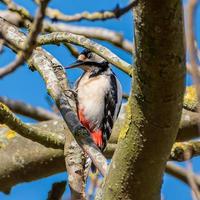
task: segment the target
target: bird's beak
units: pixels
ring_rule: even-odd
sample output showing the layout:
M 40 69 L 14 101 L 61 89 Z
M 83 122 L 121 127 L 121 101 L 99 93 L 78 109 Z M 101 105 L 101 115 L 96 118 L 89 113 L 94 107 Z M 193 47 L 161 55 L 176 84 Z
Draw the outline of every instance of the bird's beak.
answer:
M 84 62 L 83 61 L 77 60 L 77 61 L 73 63 L 69 66 L 65 67 L 65 69 L 70 69 L 78 67 L 84 64 Z

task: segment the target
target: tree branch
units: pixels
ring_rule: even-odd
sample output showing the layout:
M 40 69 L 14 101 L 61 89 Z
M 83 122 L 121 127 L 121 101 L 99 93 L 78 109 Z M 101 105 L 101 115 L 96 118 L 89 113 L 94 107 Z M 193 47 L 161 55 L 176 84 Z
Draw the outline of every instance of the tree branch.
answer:
M 13 131 L 2 125 L 0 128 L 1 135 L 0 140 L 0 161 L 5 164 L 0 166 L 0 190 L 6 191 L 14 185 L 26 181 L 30 181 L 34 180 L 54 174 L 65 170 L 63 150 L 63 147 L 60 146 L 61 150 L 55 149 L 47 148 L 37 142 L 41 142 L 42 141 L 33 142 L 30 140 L 20 136 Z M 58 140 L 64 147 L 64 138 L 66 135 L 66 145 L 73 144 L 75 140 L 71 141 L 70 133 L 65 124 L 63 120 L 53 120 L 45 122 L 40 123 L 31 127 L 38 130 L 46 130 L 39 132 L 44 135 L 46 133 L 45 137 L 48 138 L 50 133 L 54 133 L 54 140 Z M 187 114 L 184 112 L 183 114 L 181 123 L 178 135 L 179 140 L 182 139 L 190 139 L 194 137 L 194 136 L 198 137 L 199 136 L 197 132 L 198 128 L 199 118 L 196 118 L 197 121 L 193 124 L 183 118 L 187 118 L 189 114 L 192 121 L 192 115 L 196 115 L 196 113 L 187 111 Z M 108 159 L 112 158 L 114 152 L 116 148 L 116 143 L 117 143 L 120 130 L 123 126 L 124 117 L 125 113 L 122 113 L 126 110 L 122 109 L 124 111 L 120 113 L 119 120 L 115 124 L 111 137 L 107 146 L 104 152 L 104 154 Z M 16 161 L 16 157 L 19 161 L 23 159 L 23 165 L 17 164 L 12 160 Z M 193 128 L 196 126 L 196 129 Z M 57 163 L 55 166 L 55 162 Z
M 0 102 L 1 102 L 8 106 L 10 110 L 11 110 L 16 113 L 19 114 L 32 118 L 36 120 L 43 121 L 53 119 L 59 119 L 60 117 L 56 114 L 45 109 L 40 107 L 34 107 L 31 105 L 20 101 L 9 99 L 10 98 L 0 96 Z
M 65 169 L 63 150 L 57 149 L 47 148 L 40 144 L 36 142 L 34 142 L 19 135 L 15 132 L 10 130 L 7 126 L 1 125 L 0 130 L 1 130 L 0 145 L 0 157 L 1 161 L 0 170 L 0 191 L 6 192 L 8 193 L 13 186 L 19 183 L 28 182 L 52 175 L 64 171 Z M 63 128 L 63 123 L 58 123 L 50 121 L 51 122 L 44 122 L 37 125 L 39 129 L 44 128 L 48 130 L 45 132 L 53 132 L 58 134 Z M 62 138 L 65 135 L 60 135 Z
M 108 49 L 105 47 L 101 45 L 96 43 L 85 37 L 80 35 L 76 35 L 71 33 L 61 32 L 56 32 L 44 35 L 43 35 L 38 38 L 38 45 L 51 44 L 57 44 L 63 42 L 67 42 L 79 45 L 89 49 L 105 59 L 109 62 L 117 67 L 127 74 L 131 76 L 131 74 L 133 70 L 132 66 L 117 56 Z
M 9 108 L 4 105 L 5 104 L 0 103 L 0 122 L 1 124 L 5 124 L 11 128 L 12 130 L 17 132 L 21 134 L 22 136 L 32 140 L 40 143 L 46 146 L 47 147 L 58 148 L 62 148 L 64 147 L 63 143 L 64 139 L 64 134 L 62 138 L 58 138 L 55 133 L 46 131 L 46 130 L 41 129 L 30 126 L 24 123 L 13 114 L 9 109 Z
M 18 134 L 4 125 L 0 125 L 0 130 L 1 134 L 0 141 L 0 158 L 2 165 L 0 165 L 0 191 L 8 192 L 13 186 L 19 183 L 25 182 L 29 182 L 35 180 L 55 174 L 61 172 L 65 171 L 65 167 L 63 147 L 59 149 L 48 148 L 42 145 L 37 142 L 32 141 L 19 135 L 21 132 Z M 66 126 L 63 120 L 53 120 L 45 122 L 41 122 L 35 125 L 31 126 L 33 130 L 34 129 L 47 130 L 39 133 L 47 133 L 46 137 L 48 138 L 48 133 L 54 133 L 55 140 L 58 140 L 64 147 L 64 144 L 69 147 L 69 152 L 72 148 L 74 151 L 73 157 L 71 153 L 71 160 L 77 160 L 78 156 L 76 154 L 81 148 L 74 149 L 74 143 L 77 142 L 73 139 L 71 142 L 72 136 L 71 138 L 70 132 Z M 111 156 L 111 152 L 107 153 L 105 150 L 105 156 Z M 66 135 L 66 141 L 63 139 Z
M 43 31 L 50 32 L 59 32 L 57 31 L 65 32 L 70 32 L 75 34 L 82 35 L 86 37 L 106 41 L 128 52 L 132 54 L 133 52 L 133 48 L 132 43 L 128 40 L 124 39 L 122 34 L 119 33 L 105 28 L 93 27 L 78 26 L 65 24 L 63 23 L 54 23 L 47 21 L 49 20 L 44 20 L 43 23 Z M 22 18 L 19 14 L 11 12 L 12 11 L 0 11 L 0 16 L 2 17 L 11 23 L 17 26 L 28 27 L 32 26 L 31 25 L 30 21 L 28 22 Z
M 199 75 L 198 77 L 199 72 L 197 62 L 197 49 L 195 48 L 195 44 L 194 27 L 194 17 L 197 4 L 198 1 L 196 0 L 189 0 L 188 3 L 187 12 L 188 10 L 187 21 L 187 27 L 186 31 L 187 35 L 186 34 L 187 43 L 187 47 L 189 51 L 189 54 L 191 66 L 191 73 L 195 84 L 198 100 L 199 102 L 200 100 L 200 86 Z
M 65 191 L 67 182 L 66 181 L 62 181 L 60 182 L 56 182 L 52 184 L 52 188 L 51 189 L 48 193 L 48 197 L 47 200 L 61 200 L 62 196 Z
M 187 172 L 188 174 L 187 170 L 174 164 L 168 162 L 166 166 L 165 172 L 171 175 L 187 184 L 189 186 L 190 186 L 188 181 Z M 193 174 L 193 178 L 200 189 L 200 176 Z
M 192 157 L 199 156 L 200 154 L 200 141 L 190 141 L 188 142 L 182 142 L 178 143 L 178 142 L 174 144 L 171 152 L 170 158 L 171 160 L 180 161 L 185 161 L 191 159 Z
M 57 20 L 67 22 L 71 22 L 85 20 L 95 21 L 100 20 L 106 20 L 115 18 L 119 18 L 123 15 L 128 12 L 134 7 L 137 5 L 138 1 L 136 0 L 135 0 L 126 6 L 122 8 L 120 8 L 118 4 L 113 10 L 107 11 L 99 11 L 91 13 L 87 12 L 84 12 L 73 15 L 67 15 L 63 13 L 56 9 L 48 8 L 47 11 L 47 16 L 53 20 Z
M 29 14 L 29 11 L 25 8 L 21 6 L 18 5 L 11 0 L 0 0 L 0 1 L 6 5 L 7 5 L 8 9 L 11 11 L 18 13 L 23 19 L 27 19 L 32 22 L 33 21 L 33 17 Z
M 15 60 L 6 66 L 1 68 L 0 71 L 0 78 L 1 78 L 10 73 L 11 73 L 17 69 L 20 65 L 24 63 L 24 61 L 28 59 L 31 55 L 33 51 L 33 50 L 36 46 L 36 40 L 38 35 L 42 29 L 42 23 L 43 19 L 45 16 L 45 10 L 49 1 L 50 0 L 42 0 L 40 4 L 35 17 L 32 25 L 31 30 L 24 44 L 23 51 L 19 51 L 18 55 Z M 7 0 L 11 3 L 12 6 L 12 1 Z
M 157 1 L 151 0 L 139 1 L 138 5 L 135 9 L 135 35 L 136 55 L 135 74 L 128 106 L 128 115 L 123 129 L 120 133 L 117 148 L 112 159 L 108 174 L 103 186 L 102 199 L 121 199 L 160 200 L 160 191 L 164 169 L 177 134 L 181 115 L 184 90 L 185 80 L 184 82 L 185 72 L 185 51 L 183 41 L 183 34 L 182 3 L 178 0 L 164 0 L 160 5 Z
M 65 146 L 64 154 L 65 156 L 65 163 L 68 174 L 69 186 L 70 186 L 71 194 L 71 199 L 73 200 L 82 199 L 80 200 L 85 200 L 86 198 L 85 187 L 86 183 L 85 170 L 86 158 L 82 150 L 77 143 L 72 137 L 68 137 L 67 139 L 68 141 Z

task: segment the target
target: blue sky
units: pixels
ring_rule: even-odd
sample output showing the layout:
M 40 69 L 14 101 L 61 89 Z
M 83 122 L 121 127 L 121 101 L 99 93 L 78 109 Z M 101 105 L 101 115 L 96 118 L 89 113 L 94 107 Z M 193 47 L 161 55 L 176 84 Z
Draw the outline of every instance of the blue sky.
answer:
M 50 109 L 46 100 L 47 94 L 45 86 L 43 81 L 37 72 L 32 73 L 25 64 L 17 70 L 17 71 L 1 80 L 0 81 L 0 96 L 7 96 L 11 98 L 21 100 L 36 106 L 41 106 L 45 108 Z M 48 191 L 53 183 L 56 181 L 60 181 L 66 179 L 66 173 L 62 173 L 57 175 L 47 178 L 29 183 L 20 184 L 13 188 L 10 195 L 6 195 L 0 192 L 0 200 L 42 200 L 46 198 Z M 66 1 L 52 0 L 49 6 L 58 9 L 64 13 L 69 14 L 73 14 L 87 10 L 88 11 L 105 10 L 114 8 L 118 2 L 121 6 L 127 5 L 128 1 L 126 0 L 111 0 L 113 1 L 103 0 L 99 1 L 95 0 L 89 0 L 85 1 L 79 0 L 70 0 Z M 117 31 L 123 34 L 127 39 L 132 40 L 133 36 L 133 27 L 132 14 L 128 13 L 121 18 L 116 20 L 116 19 L 105 21 L 90 22 L 86 21 L 71 23 L 72 24 L 78 24 L 86 26 L 100 26 Z M 164 177 L 164 182 L 162 192 L 165 200 L 172 200 L 176 199 L 187 200 L 191 199 L 190 189 L 184 184 L 168 175 Z M 62 45 L 60 46 L 49 45 L 44 47 L 46 49 L 50 52 L 65 66 L 74 61 L 74 59 L 66 49 Z M 115 68 L 114 69 L 122 85 L 124 92 L 128 93 L 130 90 L 130 78 Z M 0 67 L 1 67 L 9 63 L 15 58 L 15 54 L 6 47 L 4 52 L 1 56 L 0 63 Z M 127 53 L 104 42 L 100 42 L 104 45 L 111 49 L 115 53 L 128 62 L 132 64 L 132 57 Z M 25 7 L 34 15 L 36 7 L 33 0 L 25 0 L 22 5 Z M 75 69 L 68 72 L 68 79 L 73 83 L 81 73 L 81 71 Z M 196 32 L 198 44 L 200 43 L 199 33 L 200 29 L 199 17 L 197 17 L 196 28 Z M 199 172 L 200 161 L 197 159 L 193 159 L 195 171 Z M 191 85 L 191 80 L 187 77 L 186 83 Z M 30 119 L 22 117 L 23 121 L 30 122 Z M 4 5 L 0 4 L 0 10 L 5 9 Z M 198 8 L 197 12 L 200 17 L 200 9 Z M 17 0 L 16 2 L 20 4 L 23 1 Z M 67 196 L 68 192 L 66 192 L 65 197 Z

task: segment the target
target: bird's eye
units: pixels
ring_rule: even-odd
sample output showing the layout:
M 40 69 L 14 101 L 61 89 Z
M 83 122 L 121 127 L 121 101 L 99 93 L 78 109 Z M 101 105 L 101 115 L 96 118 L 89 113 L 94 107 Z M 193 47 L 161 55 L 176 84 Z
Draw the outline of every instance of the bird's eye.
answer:
M 91 52 L 87 54 L 87 58 L 90 58 L 88 59 L 92 58 L 92 53 Z

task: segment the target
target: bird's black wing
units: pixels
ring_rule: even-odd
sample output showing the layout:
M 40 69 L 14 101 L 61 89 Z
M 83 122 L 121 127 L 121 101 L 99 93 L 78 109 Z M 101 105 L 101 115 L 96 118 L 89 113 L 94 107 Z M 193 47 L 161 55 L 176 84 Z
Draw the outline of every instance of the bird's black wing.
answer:
M 102 121 L 103 140 L 104 147 L 103 145 L 102 150 L 104 149 L 106 145 L 108 140 L 110 137 L 113 126 L 114 123 L 119 113 L 119 112 L 121 105 L 122 94 L 121 90 L 121 86 L 116 78 L 114 74 L 112 74 L 110 75 L 111 87 L 110 89 L 105 96 L 104 113 L 104 117 Z

